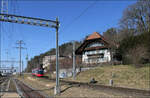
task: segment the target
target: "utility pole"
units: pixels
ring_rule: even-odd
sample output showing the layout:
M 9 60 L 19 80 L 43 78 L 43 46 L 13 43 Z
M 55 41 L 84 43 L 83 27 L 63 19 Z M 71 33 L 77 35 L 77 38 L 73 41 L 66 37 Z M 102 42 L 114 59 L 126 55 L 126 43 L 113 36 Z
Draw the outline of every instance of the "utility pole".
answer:
M 75 79 L 76 73 L 76 66 L 75 68 L 76 63 L 75 60 L 76 62 L 75 57 L 75 41 L 73 41 L 73 79 Z
M 22 75 L 24 79 L 24 71 L 23 73 L 24 64 L 22 60 Z
M 1 40 L 2 36 L 1 38 L 2 33 L 1 35 L 2 29 L 1 31 L 2 27 L 1 29 L 1 22 L 0 25 L 0 70 L 1 68 L 1 46 L 2 48 L 1 42 L 2 44 Z M 1 70 L 0 72 L 1 74 Z
M 56 18 L 56 28 L 55 26 L 56 30 L 56 83 L 55 92 L 53 93 L 58 94 L 60 94 L 60 90 L 59 79 L 59 51 L 58 38 L 58 33 L 59 25 L 58 18 Z
M 2 33 L 1 35 L 2 31 L 2 26 L 1 28 L 2 24 L 1 22 L 0 25 L 0 70 L 2 66 L 1 65 L 1 57 L 2 51 L 1 53 L 2 44 L 2 40 L 1 42 L 2 36 L 1 38 Z M 0 72 L 1 74 L 1 70 Z
M 22 59 L 22 62 L 21 71 L 23 75 L 23 68 L 24 64 L 23 66 L 23 61 Z
M 21 62 L 22 64 L 21 57 L 22 53 L 21 55 L 22 51 L 20 50 L 25 49 L 27 48 L 22 47 L 22 44 L 26 44 L 22 41 L 24 40 L 19 40 L 19 42 L 18 40 L 16 44 L 20 45 L 17 47 L 15 47 L 19 49 L 19 61 L 20 65 L 19 68 L 20 66 L 19 71 L 20 77 L 21 75 L 21 64 L 22 66 Z
M 28 53 L 26 56 L 26 67 L 28 64 Z
M 26 56 L 26 64 L 28 64 L 28 53 Z
M 12 74 L 14 71 L 14 62 L 12 62 L 11 66 L 12 70 Z M 10 58 L 13 60 L 11 61 L 14 61 L 14 58 Z

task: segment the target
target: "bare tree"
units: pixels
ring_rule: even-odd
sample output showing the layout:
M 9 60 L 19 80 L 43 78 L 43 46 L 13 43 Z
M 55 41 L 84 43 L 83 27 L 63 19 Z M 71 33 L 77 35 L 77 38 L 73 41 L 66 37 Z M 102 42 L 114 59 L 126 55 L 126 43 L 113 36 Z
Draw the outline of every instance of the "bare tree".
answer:
M 129 62 L 127 62 L 133 64 L 138 65 L 144 63 L 144 59 L 145 61 L 148 57 L 148 51 L 146 47 L 140 45 L 138 46 L 137 46 L 134 48 L 129 49 L 128 52 L 127 51 L 125 57 L 126 55 L 126 60 L 127 58 Z
M 137 34 L 145 32 L 150 32 L 150 0 L 138 0 L 136 3 L 130 6 L 124 11 L 122 19 L 120 21 L 120 25 L 121 29 L 126 30 L 126 32 L 135 34 L 139 33 Z
M 119 42 L 118 37 L 118 33 L 116 28 L 112 28 L 108 29 L 105 33 L 104 31 L 103 34 L 104 38 L 105 38 L 110 42 L 118 43 Z

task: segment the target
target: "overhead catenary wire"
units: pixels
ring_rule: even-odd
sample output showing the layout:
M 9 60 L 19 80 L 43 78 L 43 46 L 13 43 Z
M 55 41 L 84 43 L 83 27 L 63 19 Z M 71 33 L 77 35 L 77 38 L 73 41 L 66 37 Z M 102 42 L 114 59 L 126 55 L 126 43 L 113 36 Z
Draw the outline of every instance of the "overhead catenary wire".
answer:
M 8 45 L 9 43 L 8 47 L 10 47 L 10 48 L 12 52 L 14 50 L 12 49 L 11 48 L 14 46 L 12 46 L 14 43 L 14 41 L 19 40 L 25 40 L 25 38 L 22 33 L 21 29 L 22 29 L 20 25 L 18 28 L 18 25 L 14 25 L 13 23 L 8 23 L 9 25 L 8 26 L 9 28 L 7 40 L 8 40 Z M 18 0 L 11 0 L 13 1 L 9 1 L 9 5 L 10 3 L 9 8 L 9 13 L 14 14 L 20 14 L 19 11 Z M 18 32 L 19 34 L 19 36 L 17 35 L 18 36 L 16 40 L 16 37 L 15 36 Z
M 23 40 L 19 40 L 20 41 L 17 41 L 16 45 L 17 43 L 18 47 L 15 47 L 19 49 L 19 55 L 20 61 L 19 59 L 20 64 L 19 68 L 20 70 L 19 74 L 20 72 L 20 76 L 21 76 L 21 72 L 22 64 L 22 49 L 27 49 L 21 46 L 26 44 L 24 42 Z
M 9 29 L 7 28 L 9 28 L 9 24 L 4 24 L 2 21 L 0 24 L 1 24 L 0 27 L 1 30 L 0 31 L 1 35 L 0 33 L 0 53 L 1 51 L 0 56 L 1 56 L 0 59 L 1 60 L 2 59 L 2 55 L 4 54 L 1 54 L 5 52 L 1 52 L 5 50 L 2 49 L 8 47 L 6 48 L 10 49 L 9 46 L 11 46 L 9 42 L 11 42 L 11 34 Z M 0 7 L 1 11 L 0 10 L 1 14 L 8 14 L 9 10 L 8 7 L 9 9 L 9 5 L 8 0 L 1 0 L 1 9 Z M 8 44 L 3 44 L 6 43 Z M 0 65 L 1 67 L 1 63 Z
M 76 21 L 82 16 L 91 8 L 99 1 L 97 0 L 96 0 L 92 3 L 86 8 L 77 16 L 64 27 L 64 31 L 68 29 L 69 29 L 69 26 L 70 28 L 72 24 Z M 65 29 L 65 27 L 66 27 L 66 28 Z
M 1 0 L 0 2 L 1 6 L 0 9 L 0 13 L 3 13 L 8 14 L 8 0 Z M 3 26 L 2 28 L 3 24 L 4 23 L 0 22 L 0 68 L 1 66 L 2 53 L 2 30 Z

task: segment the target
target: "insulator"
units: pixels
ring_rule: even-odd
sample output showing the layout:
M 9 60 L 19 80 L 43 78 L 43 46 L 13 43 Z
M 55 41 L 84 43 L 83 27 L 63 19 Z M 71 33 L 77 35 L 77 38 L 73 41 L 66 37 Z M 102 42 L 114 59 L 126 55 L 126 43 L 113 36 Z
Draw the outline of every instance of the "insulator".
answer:
M 18 17 L 15 17 L 15 22 L 18 22 Z
M 24 23 L 24 19 L 23 17 L 21 23 Z
M 27 24 L 30 24 L 30 19 L 27 19 Z
M 11 16 L 8 16 L 8 20 L 11 20 Z
M 2 14 L 1 17 L 2 21 L 4 18 L 4 16 Z
M 40 19 L 40 25 L 42 25 L 42 21 Z
M 48 22 L 46 22 L 46 26 L 49 26 Z
M 33 24 L 36 25 L 36 20 L 35 21 L 34 19 Z

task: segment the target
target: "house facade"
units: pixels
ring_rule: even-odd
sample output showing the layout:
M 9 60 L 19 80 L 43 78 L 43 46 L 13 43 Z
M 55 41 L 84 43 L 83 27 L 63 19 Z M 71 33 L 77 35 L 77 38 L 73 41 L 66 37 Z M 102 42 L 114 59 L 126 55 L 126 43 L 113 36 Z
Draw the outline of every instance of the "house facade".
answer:
M 55 55 L 51 55 L 49 56 L 45 56 L 43 59 L 43 67 L 44 69 L 49 66 L 50 66 L 50 63 L 56 59 L 56 56 Z
M 56 55 L 48 55 L 50 56 L 45 56 L 43 59 L 43 64 L 44 72 L 47 72 L 47 70 L 51 69 L 52 63 L 53 62 L 57 61 L 56 60 Z M 60 56 L 59 57 L 59 63 L 61 60 L 68 59 L 68 57 Z
M 82 63 L 90 64 L 97 63 L 103 63 L 110 62 L 111 60 L 111 55 L 109 43 L 106 41 L 104 37 L 97 32 L 94 32 L 94 33 L 88 36 L 81 45 L 76 51 L 77 56 L 78 55 L 82 55 Z

